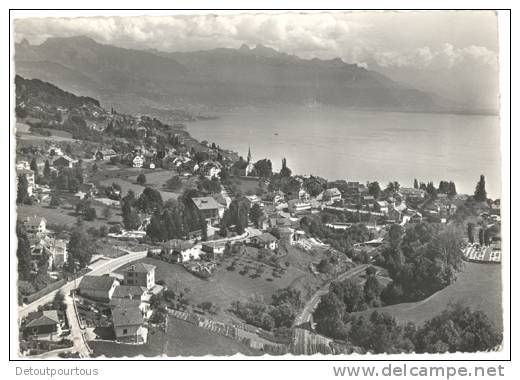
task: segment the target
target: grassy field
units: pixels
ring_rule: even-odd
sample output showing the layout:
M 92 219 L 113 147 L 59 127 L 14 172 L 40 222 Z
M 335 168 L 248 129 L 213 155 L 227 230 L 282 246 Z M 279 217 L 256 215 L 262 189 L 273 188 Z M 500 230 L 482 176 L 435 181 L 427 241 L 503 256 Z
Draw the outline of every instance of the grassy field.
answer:
M 224 261 L 209 280 L 200 279 L 187 271 L 180 265 L 167 263 L 163 261 L 151 258 L 144 258 L 142 261 L 156 266 L 156 280 L 164 280 L 168 288 L 174 291 L 183 291 L 192 305 L 196 305 L 202 302 L 210 301 L 219 308 L 224 314 L 234 300 L 245 300 L 255 294 L 263 296 L 268 302 L 273 293 L 280 288 L 290 286 L 300 289 L 304 295 L 319 285 L 320 280 L 305 269 L 305 265 L 300 266 L 295 263 L 297 258 L 288 256 L 282 259 L 283 264 L 286 260 L 292 263 L 279 278 L 273 277 L 272 268 L 249 258 L 236 258 L 237 263 L 235 271 L 229 271 L 225 268 L 230 265 L 232 260 Z M 263 267 L 263 272 L 258 278 L 251 278 L 257 267 Z M 251 268 L 247 274 L 239 274 L 247 264 Z M 298 251 L 300 255 L 306 255 Z M 123 267 L 116 271 L 121 271 Z
M 137 197 L 138 197 L 145 188 L 147 186 L 141 186 L 135 182 L 135 175 L 128 178 L 130 179 L 116 178 L 113 177 L 100 181 L 101 185 L 105 186 L 109 186 L 113 184 L 113 183 L 117 183 L 121 188 L 123 196 L 126 195 L 129 190 L 133 190 Z M 180 193 L 176 193 L 157 189 L 161 194 L 163 201 L 165 201 L 171 198 L 176 199 Z
M 168 327 L 166 333 L 160 330 L 155 329 L 150 331 L 148 337 L 148 343 L 144 345 L 136 345 L 118 344 L 113 342 L 99 341 L 91 341 L 89 344 L 93 350 L 95 357 L 103 356 L 110 357 L 133 357 L 141 355 L 148 357 L 165 355 L 170 357 L 179 356 L 201 356 L 205 355 L 224 356 L 237 354 L 250 355 L 260 355 L 261 353 L 255 350 L 249 348 L 232 339 L 221 336 L 187 322 L 171 317 L 168 320 Z
M 18 218 L 25 218 L 28 216 L 35 215 L 44 216 L 46 219 L 48 224 L 69 225 L 76 223 L 77 219 L 74 209 L 71 209 L 59 207 L 54 209 L 38 204 L 32 205 L 17 205 Z M 93 201 L 92 206 L 96 209 L 97 219 L 93 221 L 83 221 L 87 227 L 94 227 L 98 228 L 103 225 L 108 225 L 116 223 L 122 223 L 122 220 L 120 210 L 115 208 L 111 208 L 112 215 L 108 220 L 104 219 L 103 214 L 104 206 Z
M 29 129 L 30 129 L 30 125 L 23 123 L 16 123 L 16 134 L 19 139 L 26 140 L 33 140 L 37 141 L 46 140 L 51 140 L 54 142 L 66 141 L 70 142 L 75 141 L 70 133 L 64 131 L 52 129 L 42 129 L 47 130 L 51 133 L 51 136 L 45 136 L 31 133 Z
M 497 328 L 502 328 L 503 324 L 502 317 L 502 312 L 501 293 L 502 289 L 501 282 L 501 265 L 489 264 L 465 263 L 465 270 L 459 276 L 456 282 L 426 299 L 419 302 L 393 305 L 375 309 L 375 310 L 387 312 L 403 323 L 410 321 L 420 324 L 440 313 L 452 301 L 461 301 L 466 305 L 483 311 Z M 362 314 L 369 315 L 373 310 L 363 312 Z
M 236 184 L 239 191 L 243 194 L 255 194 L 259 186 L 258 180 L 253 178 L 249 179 L 241 178 L 237 177 L 233 177 L 232 180 Z

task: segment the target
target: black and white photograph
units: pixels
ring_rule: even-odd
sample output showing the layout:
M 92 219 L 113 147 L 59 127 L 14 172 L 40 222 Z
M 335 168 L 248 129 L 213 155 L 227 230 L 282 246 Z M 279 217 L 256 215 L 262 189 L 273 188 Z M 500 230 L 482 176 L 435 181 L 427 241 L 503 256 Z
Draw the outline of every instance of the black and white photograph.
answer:
M 510 253 L 509 230 L 503 243 L 502 213 L 509 229 L 509 213 L 501 202 L 510 173 L 503 170 L 510 126 L 504 122 L 500 53 L 510 47 L 500 44 L 500 15 L 494 10 L 185 11 L 122 14 L 88 13 L 69 16 L 48 10 L 36 16 L 21 12 L 11 19 L 11 174 L 13 210 L 10 283 L 16 298 L 10 311 L 16 349 L 11 356 L 20 359 L 117 359 L 248 358 L 252 359 L 383 358 L 392 355 L 419 360 L 432 353 L 442 360 L 461 354 L 479 354 L 484 359 L 504 352 L 510 302 L 507 295 Z

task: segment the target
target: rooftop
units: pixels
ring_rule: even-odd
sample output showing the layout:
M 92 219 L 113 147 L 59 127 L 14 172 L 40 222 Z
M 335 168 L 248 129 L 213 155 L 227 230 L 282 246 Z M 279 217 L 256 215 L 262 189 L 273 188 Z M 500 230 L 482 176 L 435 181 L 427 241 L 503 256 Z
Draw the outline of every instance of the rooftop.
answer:
M 123 271 L 123 273 L 129 272 L 142 273 L 147 273 L 157 268 L 153 265 L 140 262 L 139 262 L 126 267 Z
M 116 279 L 108 276 L 103 276 L 85 275 L 82 279 L 79 285 L 78 289 L 89 289 L 104 290 L 108 291 L 113 285 Z
M 222 208 L 223 206 L 218 203 L 213 197 L 197 197 L 191 199 L 199 210 L 210 210 Z
M 164 248 L 171 249 L 177 251 L 183 251 L 189 249 L 190 249 L 195 245 L 189 241 L 177 239 L 173 239 L 163 243 L 162 245 Z
M 112 311 L 112 315 L 113 323 L 114 327 L 123 326 L 141 325 L 144 321 L 143 315 L 139 309 L 135 307 L 127 307 L 129 308 L 121 307 L 117 307 Z
M 112 298 L 129 298 L 140 297 L 148 290 L 144 287 L 138 286 L 120 285 L 115 288 Z

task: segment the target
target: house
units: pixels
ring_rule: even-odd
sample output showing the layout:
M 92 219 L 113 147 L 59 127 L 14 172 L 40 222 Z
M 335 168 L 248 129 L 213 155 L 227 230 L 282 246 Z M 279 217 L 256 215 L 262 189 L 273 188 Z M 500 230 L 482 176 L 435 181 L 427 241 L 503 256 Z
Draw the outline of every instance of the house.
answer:
M 262 233 L 261 235 L 255 236 L 250 239 L 251 243 L 255 246 L 266 249 L 274 250 L 278 248 L 278 241 L 276 237 L 269 233 Z
M 142 312 L 138 307 L 117 307 L 112 310 L 112 315 L 113 327 L 116 338 L 116 340 L 122 341 L 139 343 L 146 342 L 147 330 L 143 325 L 144 319 Z
M 16 170 L 19 171 L 26 170 L 30 170 L 30 164 L 28 161 L 22 160 L 23 161 L 18 161 L 15 166 Z
M 144 161 L 144 157 L 141 155 L 136 155 L 132 160 L 132 166 L 135 168 L 142 168 L 145 160 Z
M 278 229 L 278 231 L 280 235 L 280 241 L 287 243 L 291 245 L 295 244 L 301 238 L 305 235 L 305 232 L 301 230 L 297 230 L 293 228 L 289 227 L 283 227 Z
M 59 156 L 63 156 L 63 150 L 62 152 L 61 148 L 55 146 L 51 146 L 48 150 L 48 154 L 52 156 L 54 155 Z
M 501 204 L 500 199 L 497 199 L 491 204 L 490 213 L 494 215 L 500 216 L 501 214 Z
M 219 256 L 223 255 L 226 246 L 226 242 L 222 242 L 208 241 L 202 243 L 202 251 L 209 253 L 214 254 L 214 256 Z
M 46 246 L 49 254 L 50 267 L 58 268 L 62 268 L 67 261 L 68 260 L 67 241 L 61 239 L 51 238 L 47 237 L 45 241 Z
M 184 262 L 199 259 L 200 253 L 200 249 L 196 248 L 194 244 L 188 241 L 177 239 L 172 239 L 162 244 L 161 254 L 167 256 L 172 255 L 175 262 Z
M 201 172 L 206 178 L 211 179 L 211 178 L 218 177 L 220 173 L 222 168 L 220 163 L 216 162 L 208 161 L 201 164 Z
M 376 209 L 380 212 L 384 214 L 388 214 L 389 210 L 389 204 L 387 201 L 383 200 L 384 201 L 377 201 L 376 204 Z
M 85 275 L 82 279 L 78 287 L 78 291 L 81 296 L 94 300 L 102 302 L 109 302 L 115 290 L 119 283 L 114 277 L 105 276 Z
M 341 200 L 342 198 L 341 192 L 336 188 L 332 188 L 325 190 L 322 197 L 323 201 L 330 203 L 334 203 Z
M 403 214 L 404 212 L 407 208 L 406 204 L 403 202 L 401 203 L 390 208 L 389 207 L 388 214 L 388 218 L 395 221 L 399 222 L 403 220 Z
M 423 215 L 419 212 L 410 210 L 410 212 L 409 217 L 410 215 L 409 223 L 421 223 L 423 218 Z
M 215 222 L 219 221 L 222 217 L 226 207 L 220 204 L 212 197 L 196 197 L 191 199 L 192 201 L 200 212 L 205 220 L 212 224 Z
M 311 205 L 309 202 L 303 201 L 299 199 L 293 199 L 289 201 L 288 202 L 288 208 L 291 213 L 296 213 L 304 211 L 311 209 Z
M 262 206 L 261 199 L 256 195 L 248 195 L 250 196 L 245 196 L 245 199 L 248 204 L 249 209 L 250 208 L 255 204 L 259 204 L 259 206 Z
M 27 318 L 23 330 L 24 336 L 38 339 L 53 340 L 57 339 L 61 331 L 61 325 L 57 310 L 43 310 L 45 311 L 30 313 Z
M 98 150 L 95 155 L 95 159 L 98 160 L 109 160 L 113 157 L 117 157 L 117 153 L 112 149 L 106 149 L 102 150 Z
M 29 196 L 32 196 L 34 191 L 35 183 L 35 174 L 32 170 L 28 169 L 20 169 L 22 170 L 17 170 L 18 177 L 24 175 L 27 180 L 27 192 Z
M 416 200 L 423 199 L 425 196 L 425 191 L 420 189 L 410 188 L 401 187 L 399 190 L 400 194 L 407 199 L 418 199 Z
M 25 223 L 26 231 L 31 234 L 46 235 L 47 231 L 46 228 L 46 224 L 47 222 L 45 217 L 41 216 L 34 215 L 32 216 L 27 217 Z
M 138 309 L 141 313 L 143 315 L 143 319 L 148 319 L 152 312 L 150 307 L 149 298 L 152 296 L 148 293 L 143 295 L 142 299 L 115 298 L 110 301 L 110 306 L 111 310 L 118 309 L 116 308 L 123 309 Z
M 112 295 L 112 301 L 116 299 L 140 300 L 147 291 L 147 287 L 135 285 L 118 285 L 115 289 Z
M 71 157 L 64 155 L 62 155 L 54 160 L 52 164 L 54 168 L 58 169 L 59 170 L 65 168 L 71 168 L 79 161 L 71 158 Z
M 144 263 L 138 262 L 140 263 L 133 264 L 129 266 L 123 270 L 124 282 L 125 285 L 134 286 L 139 286 L 144 287 L 149 290 L 155 286 L 155 271 L 156 267 L 152 265 Z
M 299 199 L 306 202 L 310 200 L 310 195 L 305 189 L 301 188 L 299 191 L 298 196 Z

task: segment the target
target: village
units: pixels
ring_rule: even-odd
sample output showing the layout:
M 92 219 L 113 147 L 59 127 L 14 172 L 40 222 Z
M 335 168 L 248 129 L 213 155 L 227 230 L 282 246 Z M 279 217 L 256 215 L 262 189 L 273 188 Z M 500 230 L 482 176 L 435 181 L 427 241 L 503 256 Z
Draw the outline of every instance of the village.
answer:
M 493 264 L 501 263 L 500 220 L 500 199 L 473 201 L 476 196 L 457 193 L 455 182 L 443 181 L 437 186 L 415 180 L 408 188 L 394 181 L 382 188 L 378 182 L 331 181 L 315 176 L 293 174 L 284 159 L 280 173 L 274 173 L 269 158 L 254 159 L 254 141 L 245 157 L 212 143 L 194 140 L 180 123 L 170 127 L 147 115 L 130 116 L 103 109 L 96 100 L 65 94 L 48 103 L 30 92 L 17 94 L 17 152 L 18 206 L 19 272 L 20 349 L 23 355 L 39 357 L 55 354 L 63 357 L 107 355 L 117 345 L 136 351 L 169 330 L 172 318 L 237 341 L 245 354 L 270 353 L 346 353 L 349 348 L 315 332 L 312 314 L 330 282 L 352 278 L 364 282 L 372 269 L 382 285 L 393 281 L 383 262 L 393 226 L 406 229 L 416 225 L 464 225 L 464 245 L 460 247 L 466 261 Z M 31 88 L 29 80 L 22 85 Z

